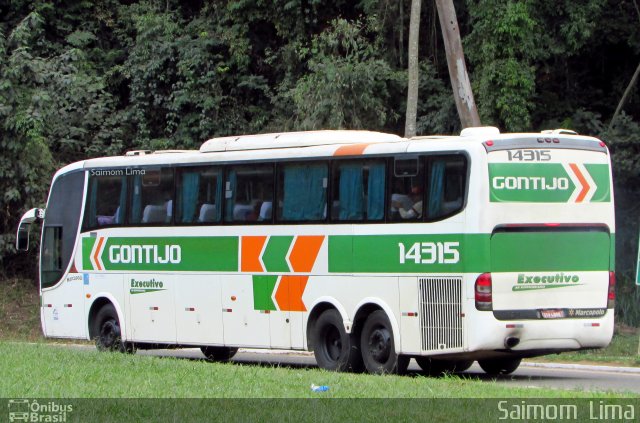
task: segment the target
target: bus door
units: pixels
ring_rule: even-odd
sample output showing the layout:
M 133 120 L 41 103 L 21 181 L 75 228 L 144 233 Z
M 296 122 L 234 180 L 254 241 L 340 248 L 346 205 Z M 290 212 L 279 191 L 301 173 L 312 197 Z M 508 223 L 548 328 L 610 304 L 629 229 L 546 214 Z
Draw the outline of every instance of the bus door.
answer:
M 69 268 L 75 247 L 82 204 L 85 176 L 84 172 L 75 172 L 56 177 L 51 189 L 44 218 L 40 260 L 41 314 L 44 336 L 81 338 L 86 336 L 86 327 L 76 323 L 84 319 L 84 295 L 82 274 L 78 273 L 73 265 Z

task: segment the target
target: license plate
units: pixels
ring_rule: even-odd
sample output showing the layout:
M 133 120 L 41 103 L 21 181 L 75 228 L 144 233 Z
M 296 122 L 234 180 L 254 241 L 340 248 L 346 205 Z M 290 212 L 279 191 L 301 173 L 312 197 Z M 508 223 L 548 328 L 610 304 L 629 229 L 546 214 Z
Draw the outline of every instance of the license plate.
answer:
M 541 314 L 542 318 L 547 319 L 553 319 L 564 318 L 565 314 L 564 310 L 558 309 L 560 310 L 541 310 Z

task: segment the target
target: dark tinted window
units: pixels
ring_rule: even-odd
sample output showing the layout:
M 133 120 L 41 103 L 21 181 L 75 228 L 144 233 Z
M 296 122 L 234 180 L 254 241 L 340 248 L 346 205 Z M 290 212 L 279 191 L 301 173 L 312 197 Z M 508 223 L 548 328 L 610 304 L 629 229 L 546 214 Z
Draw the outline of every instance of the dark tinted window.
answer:
M 463 209 L 467 182 L 467 166 L 466 158 L 461 155 L 448 155 L 444 156 L 435 156 L 427 158 L 427 197 L 426 220 L 438 220 L 454 214 Z
M 424 162 L 421 160 L 411 160 L 403 159 L 401 160 L 395 160 L 394 171 L 391 177 L 390 185 L 389 208 L 389 221 L 422 221 L 424 193 L 425 189 L 424 182 Z
M 227 169 L 224 191 L 225 199 L 225 222 L 245 222 L 268 223 L 272 221 L 273 198 L 273 164 L 242 166 L 232 166 Z
M 292 163 L 280 166 L 278 181 L 278 219 L 282 221 L 321 221 L 326 219 L 327 215 L 328 164 L 324 163 Z
M 161 168 L 159 169 L 141 169 L 138 174 L 130 175 L 131 185 L 131 194 L 129 220 L 129 224 L 144 225 L 161 225 L 171 223 L 174 209 L 173 203 L 174 191 L 173 168 Z
M 222 214 L 222 192 L 223 185 L 221 169 L 218 167 L 208 166 L 204 167 L 182 168 L 177 171 L 177 190 L 176 199 L 177 203 L 176 214 L 176 223 L 181 224 L 208 223 L 220 222 Z
M 112 170 L 114 171 L 104 172 L 96 171 L 90 172 L 88 196 L 87 197 L 87 206 L 85 210 L 84 227 L 85 229 L 98 227 L 124 224 L 124 218 L 126 214 L 127 184 L 127 180 L 124 170 Z
M 41 270 L 40 281 L 43 288 L 53 286 L 58 282 L 69 265 L 76 240 L 82 206 L 82 200 L 84 189 L 85 172 L 74 172 L 57 178 L 52 187 L 47 205 L 43 227 L 43 240 L 41 246 Z
M 385 160 L 360 160 L 358 161 L 338 161 L 333 167 L 333 172 L 331 212 L 332 220 L 337 221 L 378 221 L 384 219 L 385 189 Z

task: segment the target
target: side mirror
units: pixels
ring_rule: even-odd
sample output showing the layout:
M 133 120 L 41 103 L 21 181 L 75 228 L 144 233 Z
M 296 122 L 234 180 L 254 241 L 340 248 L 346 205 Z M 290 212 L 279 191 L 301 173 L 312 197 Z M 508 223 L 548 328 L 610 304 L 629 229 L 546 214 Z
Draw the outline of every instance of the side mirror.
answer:
M 19 251 L 28 251 L 29 242 L 30 224 L 28 223 L 24 223 L 19 226 L 17 233 L 16 244 L 16 249 Z
M 35 208 L 26 212 L 22 217 L 20 221 L 17 233 L 16 240 L 16 249 L 19 251 L 27 251 L 29 244 L 29 239 L 30 225 L 34 222 L 40 219 L 44 219 L 44 210 Z

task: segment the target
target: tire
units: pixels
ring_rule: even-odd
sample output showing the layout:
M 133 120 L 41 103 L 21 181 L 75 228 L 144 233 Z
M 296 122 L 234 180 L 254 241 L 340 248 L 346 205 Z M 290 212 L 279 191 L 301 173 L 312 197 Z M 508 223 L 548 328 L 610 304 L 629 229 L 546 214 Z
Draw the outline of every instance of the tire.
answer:
M 405 374 L 410 360 L 409 356 L 398 355 L 395 351 L 395 347 L 392 328 L 389 319 L 384 311 L 380 310 L 376 310 L 368 316 L 363 326 L 361 334 L 360 343 L 364 365 L 368 372 L 374 374 Z
M 439 376 L 443 374 L 462 372 L 468 369 L 473 364 L 473 360 L 462 360 L 458 361 L 450 360 L 439 360 L 428 357 L 420 356 L 414 358 L 424 372 L 431 376 Z
M 478 363 L 485 372 L 490 375 L 506 375 L 510 374 L 516 370 L 520 364 L 522 360 L 521 358 L 516 358 L 508 359 L 503 359 L 478 360 Z
M 342 317 L 338 311 L 334 309 L 330 309 L 323 312 L 316 321 L 313 331 L 314 349 L 314 354 L 319 367 L 331 371 L 351 371 L 358 372 L 363 370 L 362 359 L 359 350 L 352 334 L 347 334 L 344 327 Z
M 238 352 L 238 348 L 225 347 L 207 346 L 202 346 L 200 349 L 205 356 L 207 361 L 214 362 L 225 362 L 230 360 Z
M 121 330 L 116 310 L 112 304 L 106 304 L 97 312 L 94 322 L 94 330 L 96 346 L 99 351 L 114 351 L 130 353 L 135 353 L 135 347 L 133 343 L 123 342 L 121 336 Z

